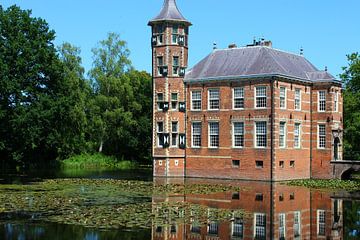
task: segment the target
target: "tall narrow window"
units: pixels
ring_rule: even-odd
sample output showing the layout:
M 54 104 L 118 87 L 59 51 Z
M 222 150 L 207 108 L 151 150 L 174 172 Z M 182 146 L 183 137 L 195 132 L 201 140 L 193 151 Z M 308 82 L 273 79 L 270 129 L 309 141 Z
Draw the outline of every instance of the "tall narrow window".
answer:
M 265 239 L 266 237 L 266 215 L 264 214 L 255 213 L 254 216 L 254 226 L 255 224 L 254 231 L 254 238 L 257 239 Z
M 285 226 L 286 220 L 285 214 L 281 213 L 283 214 L 279 214 L 279 240 L 285 240 L 285 236 L 286 230 Z
M 157 71 L 158 69 L 157 73 L 159 77 L 160 76 L 163 74 L 163 64 L 164 66 L 163 58 L 164 57 L 161 56 L 157 57 Z
M 260 86 L 255 88 L 256 100 L 256 108 L 266 108 L 267 104 L 267 97 L 266 90 L 266 86 Z
M 158 46 L 159 45 L 163 43 L 163 39 L 164 27 L 162 25 L 158 25 L 155 29 L 156 33 L 157 33 L 156 37 L 157 41 Z
M 319 91 L 318 94 L 318 108 L 319 112 L 325 112 L 326 110 L 326 91 Z
M 279 146 L 280 148 L 284 148 L 286 144 L 285 145 L 286 139 L 286 123 L 284 122 L 280 122 L 279 131 Z
M 233 146 L 236 147 L 244 147 L 244 123 L 242 122 L 234 122 L 233 125 Z
M 218 110 L 220 107 L 220 96 L 219 89 L 210 89 L 208 92 L 209 102 L 208 109 L 211 110 Z
M 301 238 L 301 215 L 300 211 L 296 211 L 295 213 L 294 211 L 294 223 L 293 227 L 294 231 L 294 240 L 300 240 Z
M 178 93 L 171 93 L 171 109 L 173 110 L 177 110 L 178 106 Z
M 301 146 L 301 124 L 299 123 L 295 123 L 294 128 L 294 148 L 300 148 Z
M 178 25 L 174 25 L 172 29 L 172 42 L 173 44 L 177 44 L 178 42 L 178 34 L 179 30 Z
M 295 110 L 301 110 L 301 89 L 297 89 L 299 88 L 295 89 L 295 93 L 294 106 Z
M 326 146 L 326 126 L 325 124 L 321 124 L 319 125 L 318 126 L 318 148 L 324 149 Z
M 175 76 L 179 75 L 179 57 L 177 56 L 173 56 L 173 75 L 177 75 Z
M 162 102 L 164 101 L 164 94 L 162 93 L 157 93 L 157 108 L 159 111 L 162 110 L 161 107 Z
M 235 88 L 233 91 L 233 105 L 234 109 L 244 109 L 244 88 Z
M 210 122 L 209 125 L 209 147 L 212 148 L 218 148 L 219 146 L 219 123 L 217 122 Z
M 172 147 L 176 147 L 178 144 L 178 122 L 174 121 L 173 123 L 172 121 L 172 134 L 171 145 Z
M 325 210 L 317 210 L 317 232 L 319 236 L 325 236 L 325 225 L 326 215 Z
M 201 122 L 193 122 L 192 125 L 192 147 L 197 148 L 197 147 L 201 147 Z
M 208 234 L 211 235 L 218 235 L 219 227 L 219 223 L 216 221 L 211 221 L 208 225 Z
M 201 91 L 192 91 L 191 94 L 191 110 L 198 111 L 196 110 L 201 110 L 202 106 L 201 108 L 202 103 L 201 96 Z
M 244 227 L 243 220 L 240 218 L 235 217 L 233 222 L 232 223 L 232 237 L 237 238 L 241 238 L 242 240 L 244 233 L 243 235 Z
M 163 147 L 164 143 L 163 135 L 164 129 L 164 123 L 162 122 L 157 122 L 157 146 L 159 147 Z
M 280 108 L 282 109 L 286 109 L 286 88 L 284 87 L 280 87 Z
M 261 147 L 259 148 L 266 147 L 267 145 L 267 123 L 266 121 L 262 121 L 260 122 L 256 122 L 255 130 L 256 130 L 256 137 L 255 144 L 256 142 L 256 147 Z
M 334 94 L 334 112 L 338 112 L 338 102 L 339 94 L 337 90 Z

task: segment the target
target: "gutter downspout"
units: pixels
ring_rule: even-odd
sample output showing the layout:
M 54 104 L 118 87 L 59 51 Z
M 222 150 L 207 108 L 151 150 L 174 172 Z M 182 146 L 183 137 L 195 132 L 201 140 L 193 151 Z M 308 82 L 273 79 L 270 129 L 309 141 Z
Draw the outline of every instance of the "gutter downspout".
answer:
M 310 175 L 309 173 L 310 179 L 312 179 L 312 173 L 313 155 L 313 86 L 310 86 Z
M 274 128 L 275 122 L 274 124 L 275 118 L 274 116 L 275 112 L 275 108 L 274 103 L 275 105 L 274 96 L 274 87 L 275 77 L 272 77 L 270 82 L 271 86 L 270 85 L 271 89 L 271 165 L 270 170 L 271 182 L 275 181 L 274 180 L 274 174 L 273 170 L 274 166 L 274 159 L 275 161 L 274 154 L 274 147 L 275 149 L 274 142 L 275 144 L 274 137 Z

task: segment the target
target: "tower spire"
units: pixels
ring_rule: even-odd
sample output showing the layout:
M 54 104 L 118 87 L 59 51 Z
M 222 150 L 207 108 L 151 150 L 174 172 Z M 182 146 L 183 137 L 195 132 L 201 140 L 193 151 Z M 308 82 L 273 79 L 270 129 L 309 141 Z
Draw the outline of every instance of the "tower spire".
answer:
M 186 24 L 187 25 L 191 25 L 191 23 L 187 20 L 185 18 L 181 13 L 178 8 L 176 2 L 176 0 L 164 0 L 164 3 L 162 9 L 158 15 L 149 22 L 149 25 L 152 25 L 157 22 L 164 21 L 168 21 L 181 22 Z

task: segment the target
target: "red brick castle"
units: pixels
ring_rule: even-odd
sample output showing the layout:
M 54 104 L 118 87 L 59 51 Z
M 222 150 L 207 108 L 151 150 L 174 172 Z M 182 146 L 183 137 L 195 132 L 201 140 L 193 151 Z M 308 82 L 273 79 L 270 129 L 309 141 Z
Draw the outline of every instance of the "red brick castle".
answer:
M 343 124 L 342 83 L 326 71 L 320 71 L 303 56 L 272 48 L 271 42 L 261 40 L 245 47 L 238 48 L 233 44 L 227 49 L 216 49 L 187 72 L 188 62 L 188 42 L 190 22 L 186 20 L 177 8 L 175 0 L 165 0 L 160 14 L 149 22 L 152 29 L 153 97 L 153 158 L 154 176 L 220 178 L 262 180 L 276 181 L 293 179 L 334 178 L 332 162 L 342 160 L 342 138 Z

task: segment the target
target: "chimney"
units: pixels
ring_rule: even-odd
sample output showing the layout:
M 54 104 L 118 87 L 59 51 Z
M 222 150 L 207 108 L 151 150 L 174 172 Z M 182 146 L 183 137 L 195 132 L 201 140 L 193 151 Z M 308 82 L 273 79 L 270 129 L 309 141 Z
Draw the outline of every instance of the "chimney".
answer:
M 234 43 L 230 44 L 229 44 L 228 48 L 230 49 L 237 48 L 237 45 Z
M 268 40 L 269 41 L 264 41 L 263 44 L 265 46 L 272 48 L 272 41 Z

